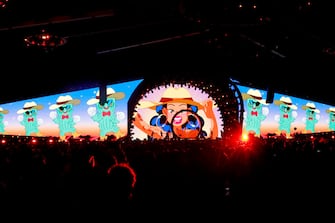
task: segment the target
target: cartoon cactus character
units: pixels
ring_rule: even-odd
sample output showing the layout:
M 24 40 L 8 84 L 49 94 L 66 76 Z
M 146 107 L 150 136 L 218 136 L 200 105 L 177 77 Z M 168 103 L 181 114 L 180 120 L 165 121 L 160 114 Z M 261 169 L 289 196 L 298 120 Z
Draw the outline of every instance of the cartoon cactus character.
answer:
M 292 122 L 294 122 L 297 116 L 297 111 L 296 113 L 297 107 L 297 106 L 293 104 L 290 97 L 286 97 L 282 96 L 279 100 L 275 100 L 274 103 L 274 104 L 279 106 L 279 117 L 275 116 L 276 120 L 278 118 L 279 125 L 278 129 L 280 132 L 281 133 L 285 133 L 286 135 L 290 135 L 291 133 L 291 126 Z
M 58 124 L 59 130 L 59 134 L 61 139 L 64 140 L 66 136 L 66 134 L 69 134 L 75 137 L 79 134 L 76 131 L 75 124 L 80 120 L 79 116 L 74 117 L 73 112 L 73 106 L 76 105 L 80 104 L 80 100 L 78 99 L 74 99 L 69 95 L 65 95 L 67 96 L 59 96 L 56 102 L 57 103 L 52 105 L 48 108 L 51 110 L 57 110 L 55 111 L 50 112 L 50 117 L 54 122 L 54 123 Z
M 99 125 L 100 132 L 99 134 L 101 139 L 103 140 L 107 138 L 108 134 L 112 134 L 118 137 L 119 130 L 120 130 L 118 126 L 119 122 L 117 114 L 115 110 L 116 106 L 116 100 L 124 99 L 125 95 L 123 92 L 115 92 L 113 88 L 107 88 L 106 93 L 106 101 L 102 106 L 100 103 L 100 94 L 98 90 L 95 98 L 89 99 L 87 102 L 88 105 L 95 105 L 95 107 L 91 107 L 88 109 L 88 113 L 91 117 L 93 121 L 97 122 Z
M 260 91 L 256 89 L 249 89 L 246 93 L 242 93 L 242 96 L 243 100 L 246 100 L 246 112 L 244 113 L 245 117 L 245 129 L 249 134 L 253 134 L 256 136 L 260 136 L 261 123 L 264 121 L 267 116 L 269 112 L 269 110 L 266 106 L 265 108 L 264 105 L 268 105 L 265 100 L 266 99 L 262 99 L 262 96 Z
M 314 133 L 315 131 L 315 126 L 318 121 L 320 117 L 319 112 L 320 114 L 320 110 L 316 108 L 315 104 L 309 102 L 304 105 L 303 104 L 302 109 L 306 111 L 305 114 L 305 131 L 308 132 Z
M 330 107 L 330 108 L 326 110 L 326 114 L 327 112 L 329 116 L 328 118 L 329 118 L 328 122 L 328 126 L 329 130 L 334 131 L 335 131 L 335 107 Z
M 25 133 L 27 136 L 36 135 L 41 135 L 39 128 L 42 119 L 38 119 L 38 111 L 42 109 L 43 109 L 43 105 L 39 105 L 35 103 L 37 102 L 32 101 L 30 102 L 26 102 L 23 107 L 23 108 L 18 110 L 17 113 L 18 115 L 19 113 L 18 120 L 25 128 Z
M 8 114 L 9 112 L 9 110 L 5 109 L 4 110 L 1 106 L 0 108 L 0 133 L 4 133 L 5 132 L 5 128 L 4 115 Z

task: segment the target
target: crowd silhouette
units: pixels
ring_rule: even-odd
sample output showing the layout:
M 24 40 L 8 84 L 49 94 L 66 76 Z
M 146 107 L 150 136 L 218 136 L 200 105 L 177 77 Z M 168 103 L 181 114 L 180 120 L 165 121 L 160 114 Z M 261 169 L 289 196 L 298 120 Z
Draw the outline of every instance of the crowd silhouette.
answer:
M 327 210 L 331 210 L 334 197 L 334 186 L 333 180 L 335 163 L 334 156 L 335 141 L 330 133 L 313 137 L 301 135 L 290 139 L 277 137 L 261 138 L 255 137 L 246 142 L 241 141 L 231 142 L 222 139 L 188 140 L 167 141 L 163 140 L 149 141 L 130 141 L 126 139 L 110 141 L 63 141 L 50 143 L 46 141 L 34 143 L 26 142 L 9 142 L 0 144 L 0 184 L 1 210 L 2 214 L 16 212 L 10 217 L 17 217 L 26 212 L 26 218 L 30 215 L 35 219 L 43 215 L 59 217 L 71 216 L 77 219 L 86 219 L 92 216 L 95 220 L 116 217 L 155 220 L 157 215 L 164 219 L 175 219 L 181 216 L 191 220 L 206 216 L 207 220 L 231 216 L 237 218 L 246 216 L 237 213 L 251 213 L 250 218 L 270 215 L 275 218 L 292 214 L 299 216 L 307 216 L 318 213 L 328 214 Z

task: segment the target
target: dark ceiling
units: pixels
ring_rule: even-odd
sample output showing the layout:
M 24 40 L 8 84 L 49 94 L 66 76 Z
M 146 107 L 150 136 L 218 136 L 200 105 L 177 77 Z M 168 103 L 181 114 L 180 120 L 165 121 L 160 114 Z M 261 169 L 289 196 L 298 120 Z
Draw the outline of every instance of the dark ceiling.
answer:
M 223 81 L 228 77 L 247 85 L 330 104 L 335 104 L 335 98 L 330 90 L 335 86 L 332 82 L 335 62 L 335 37 L 332 33 L 334 16 L 332 7 L 335 3 L 300 0 L 285 0 L 239 1 L 172 0 L 156 1 L 151 0 L 135 1 L 125 0 L 121 1 L 53 0 L 44 1 L 40 0 L 22 1 L 14 0 L 0 1 L 7 4 L 0 9 L 0 51 L 2 63 L 0 97 L 1 103 L 47 95 L 96 86 L 102 83 L 110 83 L 138 78 L 152 78 L 156 75 L 169 77 L 178 76 L 196 76 L 205 79 Z M 56 48 L 26 47 L 24 38 L 43 31 L 64 39 L 67 43 Z

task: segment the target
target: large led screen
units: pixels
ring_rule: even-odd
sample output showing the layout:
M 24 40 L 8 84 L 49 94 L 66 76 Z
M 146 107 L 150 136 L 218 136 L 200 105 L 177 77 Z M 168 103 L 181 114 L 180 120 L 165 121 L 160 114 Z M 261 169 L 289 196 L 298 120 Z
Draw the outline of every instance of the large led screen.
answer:
M 160 86 L 149 91 L 140 99 L 133 115 L 132 130 L 131 136 L 134 140 L 163 139 L 214 139 L 220 137 L 223 130 L 223 120 L 221 120 L 221 114 L 214 100 L 205 92 L 197 87 L 193 86 L 174 84 L 169 85 Z
M 104 104 L 100 103 L 100 91 L 99 87 L 69 92 L 25 100 L 0 105 L 0 133 L 3 134 L 25 136 L 53 136 L 63 138 L 71 136 L 89 136 L 99 138 L 105 138 L 111 135 L 118 137 L 122 137 L 128 135 L 128 110 L 127 103 L 133 92 L 142 80 L 132 81 L 114 84 L 106 86 L 106 95 Z
M 244 106 L 243 121 L 243 134 L 254 134 L 257 136 L 280 135 L 284 135 L 289 137 L 298 134 L 315 133 L 326 132 L 335 130 L 335 106 L 333 106 L 283 94 L 275 93 L 274 94 L 270 104 L 266 100 L 266 91 L 239 85 L 237 86 L 241 92 Z

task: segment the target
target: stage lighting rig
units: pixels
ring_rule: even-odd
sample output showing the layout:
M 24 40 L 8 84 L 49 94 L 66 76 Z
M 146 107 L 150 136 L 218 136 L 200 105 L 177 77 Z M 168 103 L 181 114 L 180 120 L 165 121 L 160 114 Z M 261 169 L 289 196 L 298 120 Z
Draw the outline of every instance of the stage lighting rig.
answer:
M 37 48 L 42 49 L 47 52 L 54 50 L 54 49 L 63 45 L 67 42 L 65 38 L 55 35 L 43 29 L 41 32 L 36 34 L 25 37 L 24 40 L 26 47 L 31 48 Z

